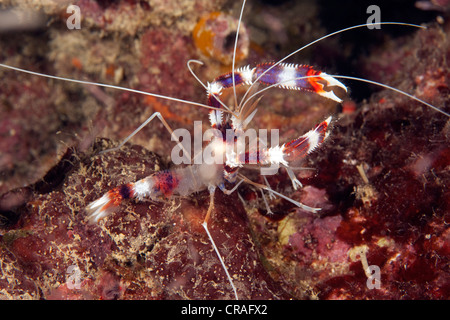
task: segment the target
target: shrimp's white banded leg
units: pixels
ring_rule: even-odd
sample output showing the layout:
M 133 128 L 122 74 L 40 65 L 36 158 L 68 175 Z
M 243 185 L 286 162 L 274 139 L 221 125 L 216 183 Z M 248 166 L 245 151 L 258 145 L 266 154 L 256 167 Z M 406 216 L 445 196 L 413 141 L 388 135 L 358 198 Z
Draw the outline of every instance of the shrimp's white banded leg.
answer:
M 263 189 L 260 189 L 261 194 L 265 205 L 266 206 L 267 214 L 268 215 L 270 216 L 274 214 L 273 213 L 272 210 L 271 210 L 264 193 Z M 268 193 L 272 196 L 273 196 L 270 192 Z
M 276 191 L 265 185 L 260 184 L 253 181 L 249 179 L 241 174 L 237 175 L 247 183 L 257 187 L 263 190 L 265 190 L 274 194 L 275 195 L 288 201 L 300 208 L 306 211 L 313 212 L 311 213 L 315 213 L 320 212 L 321 208 L 316 208 L 305 205 L 282 194 Z
M 232 278 L 228 271 L 228 270 L 220 253 L 217 246 L 216 245 L 211 234 L 210 233 L 207 225 L 214 207 L 214 196 L 216 187 L 214 186 L 209 186 L 210 198 L 210 202 L 207 213 L 203 222 L 202 225 L 206 232 L 209 239 L 224 270 L 227 276 L 229 282 L 233 290 L 236 300 L 239 300 L 237 293 L 237 291 Z
M 294 190 L 297 190 L 299 186 L 301 188 L 303 187 L 302 183 L 298 180 L 295 174 L 291 168 L 287 166 L 285 166 L 285 168 L 292 183 Z
M 183 154 L 185 157 L 188 153 L 189 154 L 185 149 L 183 145 L 179 140 L 172 129 L 163 117 L 159 112 L 155 112 L 145 121 L 136 129 L 128 136 L 117 146 L 116 147 L 101 151 L 100 154 L 104 153 L 118 150 L 134 136 L 147 125 L 156 117 L 160 120 L 163 125 L 170 134 L 172 138 L 172 140 L 177 142 L 183 150 Z M 185 159 L 189 162 L 190 159 Z
M 240 184 L 244 182 L 242 179 L 241 181 L 240 181 L 231 189 L 226 189 L 223 183 L 218 186 L 219 188 L 224 194 L 229 195 L 233 193 L 240 185 Z
M 270 185 L 266 177 L 267 176 L 263 176 L 263 178 L 268 188 L 269 198 L 270 200 L 271 198 L 271 200 L 276 198 L 276 197 L 273 193 L 269 192 L 272 190 Z
M 273 190 L 270 191 L 274 193 L 274 194 L 292 203 L 298 207 L 306 211 L 313 212 L 311 213 L 316 213 L 320 211 L 322 209 L 320 208 L 316 208 L 305 205 L 286 196 Z

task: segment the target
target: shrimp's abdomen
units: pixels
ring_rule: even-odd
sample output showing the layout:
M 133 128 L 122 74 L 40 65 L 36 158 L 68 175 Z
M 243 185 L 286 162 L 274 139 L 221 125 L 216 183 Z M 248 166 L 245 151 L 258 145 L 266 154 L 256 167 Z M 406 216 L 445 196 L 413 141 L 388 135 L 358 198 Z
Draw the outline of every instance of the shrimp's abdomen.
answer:
M 114 213 L 123 201 L 132 198 L 136 198 L 139 200 L 146 198 L 157 201 L 163 198 L 169 198 L 173 195 L 184 196 L 206 189 L 210 185 L 217 185 L 221 182 L 223 178 L 221 165 L 210 165 L 202 164 L 187 167 L 161 171 L 137 181 L 133 183 L 127 183 L 112 189 L 107 192 L 101 197 L 88 205 L 87 210 L 89 217 L 90 223 L 96 223 L 101 219 L 106 217 Z

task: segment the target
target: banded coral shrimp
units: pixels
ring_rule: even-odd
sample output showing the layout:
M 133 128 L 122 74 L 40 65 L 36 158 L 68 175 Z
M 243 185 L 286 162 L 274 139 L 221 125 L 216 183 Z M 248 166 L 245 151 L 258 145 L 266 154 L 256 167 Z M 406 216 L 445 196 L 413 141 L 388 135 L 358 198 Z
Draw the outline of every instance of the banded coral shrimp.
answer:
M 265 244 L 265 255 L 279 271 L 278 277 L 287 279 L 285 286 L 311 293 L 310 297 L 329 298 L 424 298 L 428 299 L 445 298 L 445 265 L 449 258 L 444 249 L 448 230 L 444 222 L 448 219 L 448 143 L 448 115 L 425 112 L 398 98 L 395 93 L 383 91 L 362 104 L 362 108 L 338 121 L 332 135 L 333 143 L 327 143 L 321 151 L 311 156 L 318 175 L 309 181 L 311 199 L 322 201 L 322 219 L 317 219 L 309 215 L 292 212 L 279 223 L 272 224 L 256 215 L 250 215 L 257 226 L 256 236 Z M 427 100 L 448 111 L 448 64 L 446 58 L 448 42 L 447 23 L 441 27 L 431 27 L 402 42 L 390 41 L 388 45 L 372 53 L 367 73 L 370 77 L 425 98 L 426 82 L 431 85 Z M 372 290 L 366 287 L 367 274 L 363 272 L 362 261 L 379 267 L 382 285 L 380 290 Z M 360 261 L 350 259 L 347 253 L 364 251 Z M 431 292 L 424 288 L 434 288 Z
M 100 248 L 104 249 L 104 254 L 109 256 L 109 260 L 106 264 L 109 274 L 116 275 L 120 270 L 124 271 L 127 266 L 136 267 L 138 272 L 144 272 L 139 266 L 145 265 L 149 273 L 157 274 L 160 278 L 160 280 L 168 290 L 162 293 L 153 291 L 150 289 L 137 288 L 137 283 L 151 285 L 155 286 L 156 279 L 150 280 L 143 278 L 136 278 L 128 280 L 136 276 L 130 271 L 125 271 L 125 275 L 121 280 L 128 283 L 128 290 L 136 294 L 141 293 L 150 293 L 157 297 L 175 297 L 169 293 L 171 289 L 176 288 L 185 287 L 189 285 L 188 279 L 200 279 L 202 276 L 194 276 L 199 267 L 195 268 L 196 264 L 200 262 L 203 252 L 198 250 L 199 241 L 185 238 L 186 233 L 181 233 L 181 238 L 175 238 L 175 235 L 167 236 L 167 233 L 174 232 L 173 221 L 169 224 L 165 223 L 165 228 L 158 229 L 159 235 L 154 236 L 157 238 L 149 237 L 143 237 L 138 230 L 142 231 L 143 225 L 146 224 L 154 228 L 154 221 L 145 220 L 145 217 L 148 213 L 147 205 L 132 205 L 128 206 L 123 210 L 134 213 L 127 218 L 133 221 L 114 221 L 108 230 L 102 229 L 101 236 L 91 234 L 91 232 L 76 224 L 76 221 L 69 224 L 75 224 L 73 234 L 83 237 L 88 234 L 91 242 L 97 240 L 103 241 L 103 235 L 107 234 L 111 237 L 114 248 L 110 248 L 111 241 L 106 243 Z M 223 215 L 223 219 L 221 216 L 216 216 L 217 221 L 221 221 L 220 230 L 225 234 L 233 234 L 237 238 L 241 237 L 240 245 L 236 245 L 236 250 L 241 251 L 242 247 L 250 245 L 252 241 L 245 235 L 246 231 L 237 233 L 242 220 L 234 215 L 233 209 L 224 207 L 222 200 L 217 200 L 217 208 L 216 212 Z M 196 290 L 176 290 L 176 297 L 206 297 L 211 298 L 224 295 L 231 297 L 227 280 L 223 276 L 223 286 L 219 291 L 216 287 L 214 293 L 210 290 L 200 291 L 198 284 L 195 287 Z M 128 181 L 137 180 L 130 176 L 133 169 L 128 170 L 126 164 L 128 156 L 135 157 L 136 153 L 131 150 L 122 152 L 115 160 L 110 158 L 111 162 L 105 159 L 101 160 L 104 164 L 108 163 L 107 168 L 114 160 L 117 164 L 117 160 L 124 160 L 119 167 L 114 173 L 108 172 L 105 174 L 116 177 L 119 172 L 126 175 Z M 79 239 L 79 243 L 82 243 L 83 250 L 78 249 L 78 252 L 73 252 L 76 250 L 69 250 L 66 259 L 70 261 L 79 261 L 83 269 L 88 275 L 94 268 L 90 269 L 82 260 L 89 256 L 88 251 L 85 247 L 89 247 L 87 239 Z M 267 294 L 273 294 L 273 297 L 283 297 L 282 293 L 277 293 L 277 289 L 269 285 L 256 288 L 250 285 L 246 289 L 256 292 L 259 288 Z M 82 178 L 86 178 L 86 175 L 80 174 L 77 179 L 74 175 L 72 181 L 73 190 L 76 191 L 77 197 L 81 198 L 85 196 L 85 192 L 79 188 L 75 182 Z M 154 163 L 144 163 L 141 165 L 134 163 L 142 170 L 138 176 L 144 176 L 150 173 L 155 165 Z M 131 228 L 133 234 L 137 234 L 137 236 L 124 239 L 121 235 L 124 229 L 125 225 L 134 225 Z M 17 240 L 15 245 L 19 248 L 23 247 L 28 243 L 32 242 L 32 237 L 28 236 Z M 79 211 L 83 204 L 78 200 L 71 199 L 70 203 L 73 211 Z M 170 237 L 170 243 L 172 248 L 169 252 L 163 253 L 160 249 L 165 240 L 167 245 Z M 114 181 L 105 182 L 110 186 L 117 185 L 126 181 L 123 176 Z M 262 271 L 258 268 L 247 270 L 240 269 L 240 276 L 245 278 L 248 274 L 256 270 Z M 130 251 L 130 255 L 124 256 L 118 253 L 117 247 L 126 248 Z M 47 202 L 40 199 L 41 203 L 40 213 L 48 212 Z M 212 251 L 209 242 L 204 246 L 208 248 L 205 252 L 213 259 L 215 254 Z M 164 269 L 155 269 L 156 261 L 166 261 Z M 250 259 L 241 265 L 247 269 L 251 268 L 254 260 Z M 177 251 L 177 243 L 180 248 L 184 243 L 188 249 L 189 253 Z M 57 230 L 62 230 L 67 229 L 67 222 L 59 221 L 60 223 Z M 97 255 L 95 263 L 99 263 L 102 259 L 100 250 L 92 248 L 91 250 L 99 250 L 96 252 Z M 193 209 L 196 206 L 188 205 L 186 211 L 196 212 L 203 208 Z M 133 219 L 133 215 L 136 216 L 136 213 L 139 213 L 140 225 L 138 226 L 136 220 Z M 152 251 L 160 255 L 152 258 L 146 255 Z M 53 213 L 47 213 L 47 219 L 57 219 Z M 221 269 L 216 262 L 212 262 L 216 265 L 213 272 L 220 272 Z M 51 247 L 41 248 L 41 252 L 46 252 L 46 250 L 58 250 Z M 181 270 L 178 277 L 170 273 L 176 270 Z M 236 220 L 232 226 L 227 227 L 226 224 L 232 220 Z M 247 278 L 246 280 L 240 279 L 243 282 L 251 283 L 253 279 Z M 62 245 L 64 249 L 71 248 L 64 242 Z M 97 182 L 93 179 L 90 183 L 92 188 Z M 202 232 L 194 228 L 195 234 L 197 236 Z M 216 232 L 215 239 L 221 236 L 220 232 Z M 235 259 L 239 254 L 235 251 L 233 252 Z M 97 273 L 98 278 L 104 279 L 109 277 L 102 277 Z M 168 212 L 167 216 L 170 216 L 171 210 L 165 209 Z M 211 278 L 202 279 L 209 283 Z M 200 216 L 202 217 L 205 210 L 201 210 Z M 266 278 L 262 278 L 262 281 L 271 281 Z M 178 219 L 177 225 L 183 224 Z M 61 194 L 54 194 L 52 195 L 61 197 Z M 95 200 L 92 198 L 82 202 L 84 203 L 90 200 Z M 37 210 L 37 204 L 35 204 L 34 210 Z M 200 196 L 197 201 L 202 201 Z M 117 295 L 121 291 L 117 289 Z M 193 295 L 197 292 L 199 296 Z M 263 298 L 265 296 L 258 292 Z M 215 229 L 214 224 L 211 229 Z M 171 218 L 177 215 L 175 213 Z M 185 215 L 184 219 L 188 220 Z M 103 186 L 99 186 L 104 190 Z M 67 192 L 69 188 L 65 188 Z M 47 260 L 46 263 L 51 264 Z M 259 282 L 253 282 L 258 284 Z

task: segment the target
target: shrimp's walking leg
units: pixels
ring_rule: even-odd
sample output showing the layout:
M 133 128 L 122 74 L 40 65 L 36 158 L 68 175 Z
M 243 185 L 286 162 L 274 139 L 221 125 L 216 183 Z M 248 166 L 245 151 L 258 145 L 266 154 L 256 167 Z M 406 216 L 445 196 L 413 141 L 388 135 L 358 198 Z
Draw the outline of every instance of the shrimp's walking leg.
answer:
M 180 143 L 179 139 L 174 133 L 170 126 L 159 112 L 155 112 L 144 122 L 128 136 L 117 146 L 116 147 L 101 151 L 100 153 L 104 153 L 118 150 L 135 135 L 141 130 L 156 117 L 158 118 L 167 130 L 171 135 L 173 141 L 175 141 L 180 145 L 184 152 L 183 155 L 187 155 L 188 154 L 181 142 Z
M 274 214 L 273 213 L 268 203 L 263 190 L 261 188 L 260 190 L 261 194 L 265 205 L 266 206 L 267 214 L 268 215 L 270 216 Z M 270 192 L 269 194 L 271 195 Z
M 205 230 L 210 241 L 215 251 L 224 270 L 227 276 L 229 282 L 233 290 L 236 300 L 239 300 L 236 288 L 226 266 L 218 249 L 210 233 L 207 225 L 214 207 L 214 202 L 215 186 L 211 186 L 209 187 L 210 197 L 210 202 L 207 213 L 203 222 L 202 225 Z
M 268 192 L 269 190 L 268 194 L 269 192 L 269 197 L 270 199 L 274 199 L 276 198 L 275 195 L 270 192 L 272 190 L 270 185 L 266 177 L 267 176 L 262 176 L 266 184 L 269 189 Z
M 286 171 L 292 183 L 294 190 L 297 190 L 299 186 L 301 188 L 303 187 L 302 183 L 298 180 L 295 174 L 291 168 L 287 166 L 285 166 Z
M 215 186 L 211 186 L 207 189 L 209 189 L 210 195 L 210 201 L 207 213 L 204 219 L 203 224 L 207 224 L 210 218 L 212 211 L 214 208 L 214 198 L 215 190 L 216 190 Z
M 265 185 L 260 184 L 253 181 L 246 177 L 241 174 L 238 174 L 239 177 L 249 184 L 259 188 L 260 189 L 265 190 L 272 193 L 277 196 L 286 200 L 292 203 L 298 207 L 304 210 L 309 212 L 316 213 L 320 211 L 321 210 L 320 208 L 316 208 L 305 205 L 286 196 L 276 191 Z

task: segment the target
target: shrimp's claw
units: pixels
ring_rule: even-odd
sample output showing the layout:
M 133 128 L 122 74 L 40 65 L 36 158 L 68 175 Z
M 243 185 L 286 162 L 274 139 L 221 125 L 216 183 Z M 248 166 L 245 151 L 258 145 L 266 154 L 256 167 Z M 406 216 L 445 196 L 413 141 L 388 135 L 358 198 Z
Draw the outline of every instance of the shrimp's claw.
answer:
M 325 140 L 329 135 L 328 128 L 332 118 L 330 115 L 327 119 L 316 126 L 315 129 L 311 130 L 298 138 L 291 141 L 285 144 L 281 147 L 284 157 L 284 159 L 288 162 L 303 158 L 312 152 L 320 146 Z
M 326 83 L 327 87 L 331 87 L 336 86 L 342 88 L 346 93 L 347 91 L 347 87 L 342 83 L 333 77 L 329 75 L 324 72 L 322 72 L 321 71 L 319 80 L 320 79 L 324 80 Z
M 265 63 L 263 64 L 259 64 L 255 69 L 255 77 L 260 82 L 267 85 L 274 85 L 283 89 L 296 90 L 303 90 L 317 93 L 322 96 L 340 103 L 342 100 L 332 91 L 325 90 L 325 88 L 332 87 L 339 87 L 346 91 L 348 90 L 345 85 L 331 76 L 323 72 L 316 70 L 310 66 L 306 65 L 290 64 L 282 63 L 278 64 L 270 63 Z
M 335 95 L 335 94 L 332 90 L 328 91 L 325 91 L 323 85 L 316 81 L 322 81 L 326 83 L 326 87 L 338 87 L 342 88 L 346 93 L 347 91 L 347 87 L 342 83 L 331 76 L 323 72 L 320 72 L 317 78 L 310 78 L 310 82 L 315 82 L 314 88 L 316 93 L 324 97 L 328 98 L 337 102 L 340 103 L 342 102 L 342 99 L 341 99 Z
M 294 173 L 289 171 L 289 163 L 293 161 L 299 160 L 304 158 L 315 150 L 326 140 L 329 135 L 328 129 L 332 119 L 331 115 L 324 121 L 319 124 L 312 130 L 294 140 L 279 146 L 272 147 L 258 154 L 259 163 L 264 164 L 270 164 L 283 165 L 288 168 L 288 172 L 294 185 L 294 189 L 302 184 L 295 177 Z

